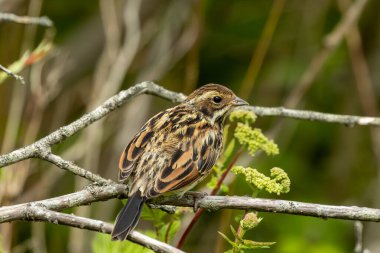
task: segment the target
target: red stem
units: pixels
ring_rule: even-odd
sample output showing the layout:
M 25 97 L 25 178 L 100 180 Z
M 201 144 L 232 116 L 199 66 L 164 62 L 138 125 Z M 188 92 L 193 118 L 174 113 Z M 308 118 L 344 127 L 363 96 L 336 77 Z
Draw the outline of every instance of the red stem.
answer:
M 194 226 L 197 223 L 203 212 L 203 209 L 199 209 L 195 214 L 193 218 L 185 230 L 180 239 L 176 247 L 180 250 L 183 246 L 187 237 Z M 228 173 L 236 162 L 242 152 L 242 149 L 240 148 L 235 155 L 232 161 L 225 171 L 223 173 L 213 190 L 212 190 L 210 194 L 211 196 L 216 195 L 220 188 Z
M 240 148 L 239 148 L 230 164 L 224 172 L 221 177 L 218 181 L 216 185 L 212 191 L 210 195 L 216 195 L 220 188 L 227 175 L 237 161 L 237 160 L 242 152 L 243 150 Z
M 190 232 L 194 226 L 198 221 L 203 212 L 203 209 L 199 209 L 196 213 L 191 221 L 182 235 L 176 247 L 179 249 L 181 249 L 182 248 L 187 237 Z

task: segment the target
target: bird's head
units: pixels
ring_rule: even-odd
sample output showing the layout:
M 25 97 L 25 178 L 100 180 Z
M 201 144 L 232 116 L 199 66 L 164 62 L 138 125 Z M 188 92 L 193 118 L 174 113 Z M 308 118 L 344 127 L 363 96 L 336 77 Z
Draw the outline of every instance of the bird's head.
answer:
M 234 107 L 248 105 L 248 103 L 242 99 L 236 96 L 231 90 L 224 86 L 217 84 L 207 84 L 192 92 L 187 98 L 184 102 L 193 106 L 197 110 L 204 114 L 206 118 L 208 118 L 212 123 L 218 122 L 222 122 L 228 111 Z

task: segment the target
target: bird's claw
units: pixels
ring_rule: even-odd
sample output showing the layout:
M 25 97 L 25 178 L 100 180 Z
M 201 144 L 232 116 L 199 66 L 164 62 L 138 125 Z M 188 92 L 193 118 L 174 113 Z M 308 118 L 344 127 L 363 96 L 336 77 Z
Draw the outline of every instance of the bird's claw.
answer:
M 187 191 L 187 196 L 191 196 L 194 202 L 193 209 L 194 213 L 198 211 L 199 207 L 199 201 L 204 198 L 204 197 L 208 195 L 206 192 L 201 192 L 189 191 L 188 193 Z

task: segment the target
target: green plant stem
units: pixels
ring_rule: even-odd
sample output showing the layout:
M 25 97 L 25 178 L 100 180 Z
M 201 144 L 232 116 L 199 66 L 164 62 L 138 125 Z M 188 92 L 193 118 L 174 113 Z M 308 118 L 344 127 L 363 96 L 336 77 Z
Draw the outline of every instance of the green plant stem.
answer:
M 165 234 L 165 238 L 164 242 L 167 243 L 168 243 L 169 235 L 173 222 L 172 220 L 169 224 Z
M 234 242 L 239 245 L 241 240 L 244 236 L 246 232 L 246 230 L 242 228 L 241 224 L 240 223 L 239 221 L 239 225 L 236 233 L 237 235 Z M 233 248 L 233 253 L 239 253 L 240 249 L 240 247 L 236 248 Z M 241 220 L 245 219 L 248 212 L 246 209 L 243 216 L 241 219 Z

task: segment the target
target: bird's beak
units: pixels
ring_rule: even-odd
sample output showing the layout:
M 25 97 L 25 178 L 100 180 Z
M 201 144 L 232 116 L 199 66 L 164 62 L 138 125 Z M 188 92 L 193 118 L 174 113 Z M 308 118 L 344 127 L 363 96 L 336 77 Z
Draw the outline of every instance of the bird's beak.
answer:
M 233 106 L 240 106 L 249 105 L 248 102 L 247 102 L 244 100 L 238 97 L 236 97 L 232 102 Z

